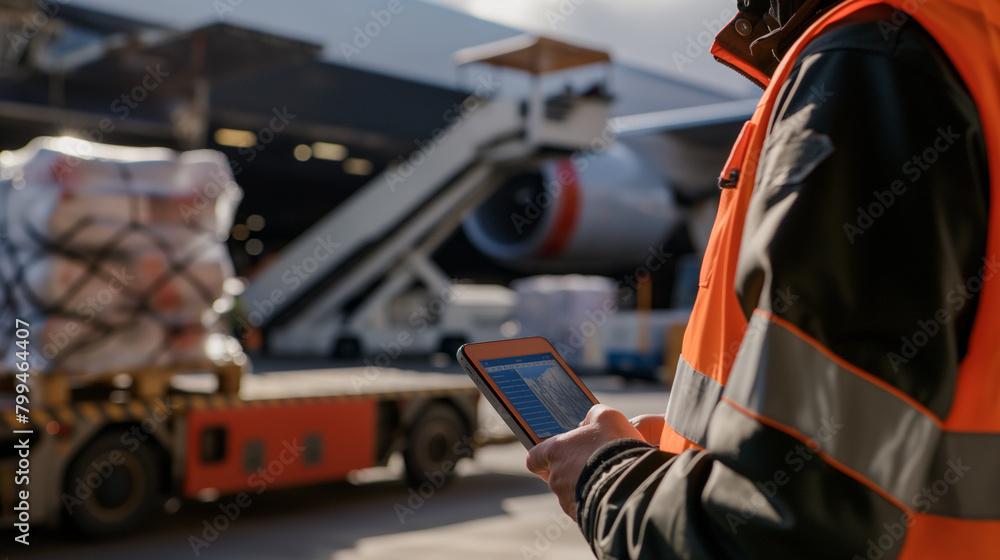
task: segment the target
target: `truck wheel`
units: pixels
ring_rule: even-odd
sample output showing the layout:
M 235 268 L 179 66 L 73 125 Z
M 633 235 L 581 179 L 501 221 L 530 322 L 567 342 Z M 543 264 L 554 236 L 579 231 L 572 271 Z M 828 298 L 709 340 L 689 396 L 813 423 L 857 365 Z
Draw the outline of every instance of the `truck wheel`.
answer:
M 406 481 L 412 486 L 416 487 L 429 483 L 436 487 L 442 487 L 454 477 L 457 463 L 460 459 L 471 455 L 471 445 L 463 419 L 455 409 L 443 403 L 432 403 L 409 425 L 404 453 Z
M 334 359 L 355 360 L 361 358 L 362 354 L 361 342 L 355 337 L 341 337 L 336 340 L 333 352 Z
M 123 443 L 122 433 L 111 433 L 100 436 L 79 454 L 69 467 L 64 485 L 64 505 L 71 521 L 83 534 L 93 536 L 105 536 L 126 532 L 140 525 L 154 509 L 161 505 L 163 496 L 160 491 L 161 471 L 156 451 L 148 445 L 140 445 L 133 451 Z

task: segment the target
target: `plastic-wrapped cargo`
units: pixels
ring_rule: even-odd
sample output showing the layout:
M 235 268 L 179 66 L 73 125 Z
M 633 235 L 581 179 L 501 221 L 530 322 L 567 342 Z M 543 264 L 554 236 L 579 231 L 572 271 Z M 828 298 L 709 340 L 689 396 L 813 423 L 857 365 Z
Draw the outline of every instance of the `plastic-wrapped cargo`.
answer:
M 600 340 L 601 326 L 616 309 L 617 284 L 607 277 L 575 275 L 542 275 L 515 280 L 512 285 L 517 294 L 516 316 L 524 336 L 542 336 L 548 339 L 564 358 L 573 366 L 582 370 L 598 369 L 604 366 L 604 357 Z
M 601 338 L 606 361 L 606 371 L 624 376 L 657 380 L 668 386 L 672 384 L 683 336 L 690 314 L 690 309 L 657 309 L 645 311 L 621 311 L 611 314 L 601 330 Z
M 37 138 L 21 150 L 3 153 L 0 164 L 0 324 L 13 324 L 16 318 L 30 323 L 32 363 L 35 372 L 56 371 L 83 376 L 153 367 L 172 367 L 205 363 L 223 335 L 219 322 L 217 300 L 225 297 L 223 283 L 235 274 L 225 244 L 241 194 L 223 154 L 208 149 L 180 153 L 167 149 L 112 146 L 65 138 Z M 12 370 L 14 346 L 7 331 L 0 331 L 1 370 Z

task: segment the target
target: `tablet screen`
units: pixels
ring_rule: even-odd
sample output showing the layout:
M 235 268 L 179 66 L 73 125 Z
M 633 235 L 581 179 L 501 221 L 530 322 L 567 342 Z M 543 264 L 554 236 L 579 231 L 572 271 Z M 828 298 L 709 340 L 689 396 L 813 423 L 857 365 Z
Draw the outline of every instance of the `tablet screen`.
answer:
M 555 359 L 550 352 L 521 356 L 482 360 L 479 364 L 539 438 L 545 438 L 574 429 L 583 420 L 593 403 Z

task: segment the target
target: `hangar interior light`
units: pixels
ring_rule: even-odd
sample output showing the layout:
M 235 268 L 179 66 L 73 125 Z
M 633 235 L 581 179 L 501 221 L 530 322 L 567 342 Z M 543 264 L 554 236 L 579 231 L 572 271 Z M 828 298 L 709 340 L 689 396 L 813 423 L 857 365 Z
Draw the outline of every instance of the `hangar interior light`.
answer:
M 312 158 L 313 154 L 313 150 L 309 145 L 303 144 L 297 144 L 293 150 L 293 157 L 298 161 L 303 162 L 307 161 Z
M 347 156 L 348 151 L 346 147 L 340 144 L 324 142 L 314 142 L 311 147 L 312 156 L 318 159 L 334 161 L 343 161 Z
M 358 158 L 349 158 L 344 161 L 343 168 L 346 173 L 354 175 L 367 175 L 371 174 L 373 167 L 372 162 L 366 159 Z
M 253 132 L 245 130 L 224 128 L 218 128 L 214 134 L 214 139 L 215 143 L 224 146 L 242 148 L 247 148 L 256 145 L 257 141 L 256 136 Z

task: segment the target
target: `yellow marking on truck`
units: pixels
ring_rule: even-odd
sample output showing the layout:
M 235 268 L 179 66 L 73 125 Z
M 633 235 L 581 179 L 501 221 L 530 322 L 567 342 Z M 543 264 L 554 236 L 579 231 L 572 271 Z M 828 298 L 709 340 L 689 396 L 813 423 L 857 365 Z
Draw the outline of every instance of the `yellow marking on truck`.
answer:
M 32 419 L 36 425 L 44 428 L 48 423 L 51 419 L 51 415 L 43 409 L 37 409 L 32 412 Z
M 163 400 L 159 399 L 149 405 L 151 416 L 157 418 L 166 418 L 172 415 L 175 411 L 171 404 Z
M 88 421 L 92 423 L 96 423 L 103 419 L 103 416 L 98 408 L 94 403 L 86 402 L 78 404 L 78 407 L 82 416 Z
M 190 398 L 190 404 L 192 409 L 203 409 L 207 407 L 207 402 L 204 396 L 198 395 L 192 395 Z
M 53 411 L 56 418 L 59 422 L 65 425 L 73 425 L 76 421 L 76 416 L 73 411 L 73 409 L 69 407 L 59 407 Z
M 104 412 L 112 421 L 123 421 L 126 417 L 125 409 L 120 405 L 116 403 L 103 403 Z
M 171 410 L 175 413 L 185 410 L 188 406 L 188 399 L 182 396 L 173 396 L 170 400 L 170 404 Z
M 147 417 L 149 413 L 148 409 L 144 405 L 138 401 L 130 401 L 128 404 L 128 409 L 132 417 L 136 419 L 141 419 Z

